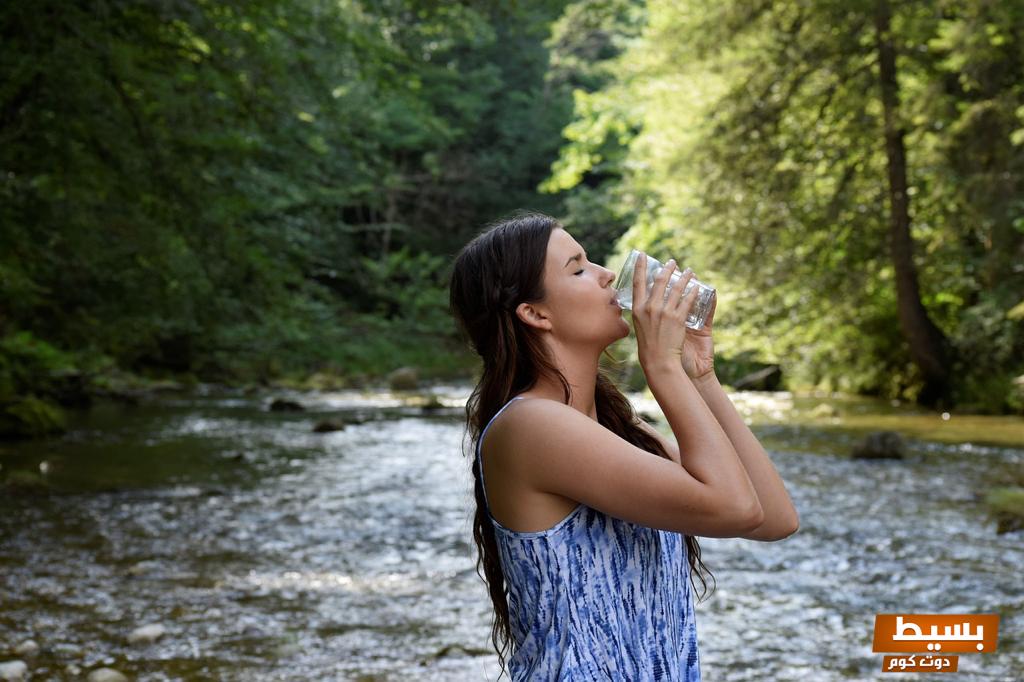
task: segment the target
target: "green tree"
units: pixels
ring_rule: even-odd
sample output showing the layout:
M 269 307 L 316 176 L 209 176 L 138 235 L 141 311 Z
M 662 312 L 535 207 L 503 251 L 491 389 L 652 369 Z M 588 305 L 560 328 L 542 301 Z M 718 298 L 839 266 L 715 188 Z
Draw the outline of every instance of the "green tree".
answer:
M 629 85 L 617 77 L 617 63 L 640 34 L 646 21 L 646 7 L 639 0 L 579 0 L 572 3 L 552 26 L 548 44 L 553 58 L 546 79 L 549 87 L 571 90 L 575 119 L 561 131 L 565 142 L 548 178 L 540 186 L 541 191 L 564 196 L 563 224 L 588 246 L 591 259 L 602 263 L 613 250 L 615 241 L 651 206 L 651 194 L 640 192 L 626 180 L 630 173 L 627 162 L 629 146 L 640 129 L 642 105 L 629 96 Z
M 0 340 L 26 332 L 41 343 L 74 353 L 73 363 L 147 371 L 193 372 L 210 379 L 272 376 L 331 365 L 345 372 L 384 371 L 443 332 L 429 303 L 444 286 L 443 262 L 484 222 L 519 205 L 559 213 L 562 199 L 535 190 L 558 153 L 558 133 L 572 115 L 570 94 L 545 82 L 549 51 L 544 42 L 565 1 L 436 3 L 419 0 L 220 3 L 209 0 L 136 3 L 102 0 L 71 2 L 6 3 L 0 10 L 0 61 L 6 77 L 0 88 Z M 22 394 L 33 387 L 10 381 L 9 362 L 0 362 L 0 385 Z M 361 347 L 392 339 L 386 354 Z
M 725 349 L 758 349 L 783 362 L 796 379 L 881 395 L 912 396 L 927 404 L 969 403 L 984 409 L 1007 409 L 1013 376 L 1022 372 L 1024 333 L 1006 313 L 1020 300 L 1024 273 L 1010 265 L 1015 256 L 995 256 L 989 243 L 1000 243 L 1000 254 L 1021 254 L 1020 211 L 1021 148 L 1013 133 L 1020 128 L 1020 43 L 1012 27 L 1020 17 L 1020 3 L 902 3 L 860 2 L 650 3 L 645 33 L 618 61 L 615 80 L 604 89 L 638 105 L 641 127 L 623 163 L 631 168 L 629 188 L 657 196 L 656 207 L 627 237 L 631 242 L 659 244 L 722 286 Z M 986 130 L 967 126 L 982 110 L 993 118 Z M 963 87 L 973 70 L 986 75 L 984 88 Z M 996 186 L 986 182 L 994 169 L 1000 176 Z

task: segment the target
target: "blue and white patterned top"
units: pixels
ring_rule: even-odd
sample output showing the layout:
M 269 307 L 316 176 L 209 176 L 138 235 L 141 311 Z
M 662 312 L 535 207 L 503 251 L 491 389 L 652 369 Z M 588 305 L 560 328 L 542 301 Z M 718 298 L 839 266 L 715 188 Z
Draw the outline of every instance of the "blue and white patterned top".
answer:
M 519 532 L 504 527 L 486 510 L 495 528 L 500 560 L 508 589 L 508 606 L 514 642 L 508 664 L 512 681 L 588 681 L 609 680 L 699 682 L 701 673 L 686 546 L 682 534 L 633 524 L 580 504 L 563 520 L 545 531 Z M 482 440 L 492 422 L 517 396 L 500 409 L 481 432 L 476 451 L 483 477 Z

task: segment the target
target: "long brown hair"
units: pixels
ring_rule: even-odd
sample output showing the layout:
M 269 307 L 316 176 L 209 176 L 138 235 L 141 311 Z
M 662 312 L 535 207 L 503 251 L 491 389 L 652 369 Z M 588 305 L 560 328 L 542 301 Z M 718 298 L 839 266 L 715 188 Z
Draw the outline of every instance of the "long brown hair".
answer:
M 557 377 L 563 387 L 565 404 L 569 404 L 572 390 L 563 374 L 554 366 L 536 330 L 522 323 L 514 312 L 519 303 L 544 300 L 543 273 L 550 233 L 561 226 L 556 219 L 539 213 L 519 212 L 485 227 L 456 256 L 450 281 L 450 309 L 460 331 L 483 361 L 482 374 L 466 405 L 467 429 L 474 452 L 482 430 L 499 409 L 513 397 L 531 388 L 540 375 Z M 488 587 L 494 610 L 491 638 L 504 674 L 506 666 L 505 652 L 516 648 L 510 625 L 505 580 L 499 558 L 494 528 L 488 517 L 478 461 L 474 455 L 472 467 L 476 505 L 473 534 L 478 551 L 476 570 Z M 641 428 L 634 407 L 605 373 L 599 369 L 595 389 L 595 403 L 599 423 L 632 444 L 661 457 L 669 458 L 658 440 Z M 695 576 L 702 582 L 701 601 L 708 590 L 703 573 L 715 580 L 700 558 L 700 548 L 696 538 L 685 534 L 691 581 L 696 591 Z

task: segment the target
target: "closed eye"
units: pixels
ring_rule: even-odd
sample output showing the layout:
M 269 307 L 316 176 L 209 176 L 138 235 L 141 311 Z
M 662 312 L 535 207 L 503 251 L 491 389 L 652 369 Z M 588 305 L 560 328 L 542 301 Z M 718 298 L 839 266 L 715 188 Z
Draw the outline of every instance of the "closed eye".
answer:
M 580 270 L 572 274 L 577 275 L 581 274 L 586 271 L 584 269 L 580 269 Z M 585 254 L 580 254 L 574 259 L 578 261 L 581 257 L 585 257 Z

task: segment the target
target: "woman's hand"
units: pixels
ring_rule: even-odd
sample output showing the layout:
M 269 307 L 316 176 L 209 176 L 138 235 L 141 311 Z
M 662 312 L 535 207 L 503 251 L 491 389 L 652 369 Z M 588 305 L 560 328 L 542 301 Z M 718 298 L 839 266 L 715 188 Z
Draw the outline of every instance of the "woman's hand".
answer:
M 717 302 L 717 295 L 713 298 L 711 308 L 703 326 L 699 331 L 686 327 L 686 332 L 682 350 L 682 364 L 685 371 L 691 380 L 696 380 L 714 374 L 714 348 L 712 336 L 712 324 Z
M 686 356 L 684 352 L 684 341 L 687 335 L 685 321 L 696 298 L 698 288 L 694 287 L 684 298 L 682 293 L 688 280 L 693 276 L 689 269 L 674 283 L 669 291 L 665 294 L 669 279 L 676 267 L 675 260 L 670 260 L 654 279 L 650 296 L 646 290 L 647 272 L 647 259 L 645 254 L 641 253 L 634 271 L 632 317 L 638 345 L 638 356 L 641 366 L 645 371 L 683 362 Z M 703 368 L 703 363 L 695 363 L 695 369 Z

